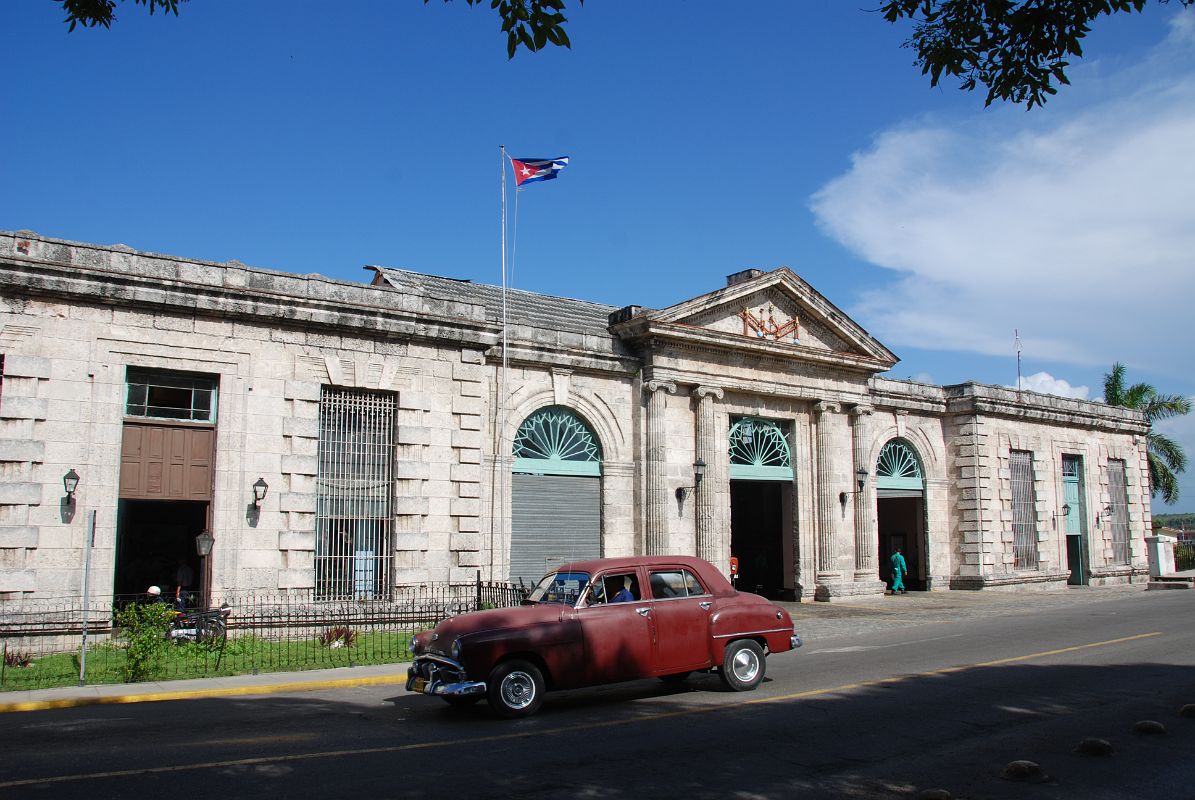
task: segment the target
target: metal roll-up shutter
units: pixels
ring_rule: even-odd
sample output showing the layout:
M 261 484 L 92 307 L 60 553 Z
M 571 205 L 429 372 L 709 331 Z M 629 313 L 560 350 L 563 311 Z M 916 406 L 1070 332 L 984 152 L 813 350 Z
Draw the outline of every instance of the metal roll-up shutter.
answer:
M 511 580 L 533 586 L 548 570 L 563 562 L 600 557 L 600 477 L 518 474 L 512 474 L 512 499 Z

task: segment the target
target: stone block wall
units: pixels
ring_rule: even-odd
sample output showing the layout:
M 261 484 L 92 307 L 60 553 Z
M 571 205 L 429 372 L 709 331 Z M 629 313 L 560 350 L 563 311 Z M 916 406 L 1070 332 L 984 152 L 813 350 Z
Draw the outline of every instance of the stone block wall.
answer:
M 1064 586 L 1070 572 L 1066 546 L 1066 519 L 1060 514 L 1064 501 L 1062 474 L 1062 455 L 1082 457 L 1084 503 L 1077 509 L 1089 549 L 1087 565 L 1095 583 L 1118 571 L 1107 563 L 1112 553 L 1106 525 L 1096 526 L 1097 516 L 1107 503 L 1106 467 L 1108 458 L 1121 454 L 1129 463 L 1129 519 L 1132 566 L 1120 571 L 1125 575 L 1144 567 L 1143 538 L 1149 528 L 1148 488 L 1142 492 L 1144 424 L 1136 413 L 1089 402 L 970 385 L 946 388 L 969 393 L 969 413 L 952 415 L 950 423 L 955 431 L 952 452 L 957 481 L 953 491 L 955 521 L 959 527 L 961 559 L 954 581 L 958 588 Z M 1014 449 L 1032 454 L 1034 505 L 1038 568 L 1021 570 L 1015 566 L 1010 457 Z
M 0 397 L 0 597 L 21 595 L 36 590 L 35 554 L 41 544 L 38 524 L 63 496 L 61 478 L 70 467 L 63 469 L 58 478 L 58 492 L 46 483 L 54 469 L 73 455 L 54 438 L 48 445 L 44 437 L 55 432 L 46 430 L 51 404 L 49 385 L 51 361 L 39 356 L 18 354 L 10 351 L 4 354 L 3 393 Z M 23 324 L 20 316 L 2 312 L 0 319 L 5 323 L 0 330 L 0 338 L 9 348 L 21 341 L 31 346 L 33 337 L 14 332 L 35 327 Z M 70 513 L 64 504 L 63 515 Z M 47 450 L 51 461 L 47 465 Z

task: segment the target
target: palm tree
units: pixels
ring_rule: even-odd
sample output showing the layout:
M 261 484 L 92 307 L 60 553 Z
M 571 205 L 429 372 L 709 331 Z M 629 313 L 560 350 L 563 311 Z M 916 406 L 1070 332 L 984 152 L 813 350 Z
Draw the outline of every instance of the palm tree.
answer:
M 1160 493 L 1167 504 L 1174 504 L 1179 496 L 1176 474 L 1185 471 L 1187 458 L 1179 444 L 1163 434 L 1153 431 L 1153 426 L 1156 421 L 1189 413 L 1191 409 L 1191 399 L 1177 395 L 1161 395 L 1151 384 L 1139 383 L 1125 387 L 1125 366 L 1118 362 L 1113 365 L 1111 372 L 1105 375 L 1104 386 L 1104 403 L 1142 411 L 1151 428 L 1147 438 L 1147 456 L 1149 469 L 1151 496 Z

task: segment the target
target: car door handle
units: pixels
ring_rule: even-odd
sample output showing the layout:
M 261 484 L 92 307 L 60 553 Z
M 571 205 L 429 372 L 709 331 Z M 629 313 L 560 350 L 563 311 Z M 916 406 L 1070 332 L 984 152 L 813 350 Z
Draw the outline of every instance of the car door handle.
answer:
M 704 610 L 708 611 L 712 606 L 711 602 L 706 601 L 699 603 L 699 607 Z
M 638 614 L 645 617 L 649 616 L 651 611 L 650 607 L 643 607 L 635 609 Z

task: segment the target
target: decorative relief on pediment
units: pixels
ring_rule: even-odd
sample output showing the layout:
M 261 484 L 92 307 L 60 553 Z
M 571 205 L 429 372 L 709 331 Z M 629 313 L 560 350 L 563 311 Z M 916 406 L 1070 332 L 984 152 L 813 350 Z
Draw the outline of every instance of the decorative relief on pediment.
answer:
M 742 335 L 765 338 L 780 342 L 798 342 L 800 338 L 800 323 L 797 315 L 789 315 L 778 309 L 774 303 L 770 302 L 757 308 L 745 307 L 737 314 L 742 321 Z
M 832 309 L 806 302 L 784 287 L 769 286 L 734 298 L 711 296 L 709 304 L 699 308 L 697 300 L 678 308 L 679 313 L 662 315 L 665 321 L 679 323 L 685 326 L 726 334 L 736 339 L 743 337 L 762 343 L 787 345 L 802 349 L 849 355 L 876 355 L 855 339 L 860 333 L 866 341 L 866 333 L 852 326 L 851 321 Z

